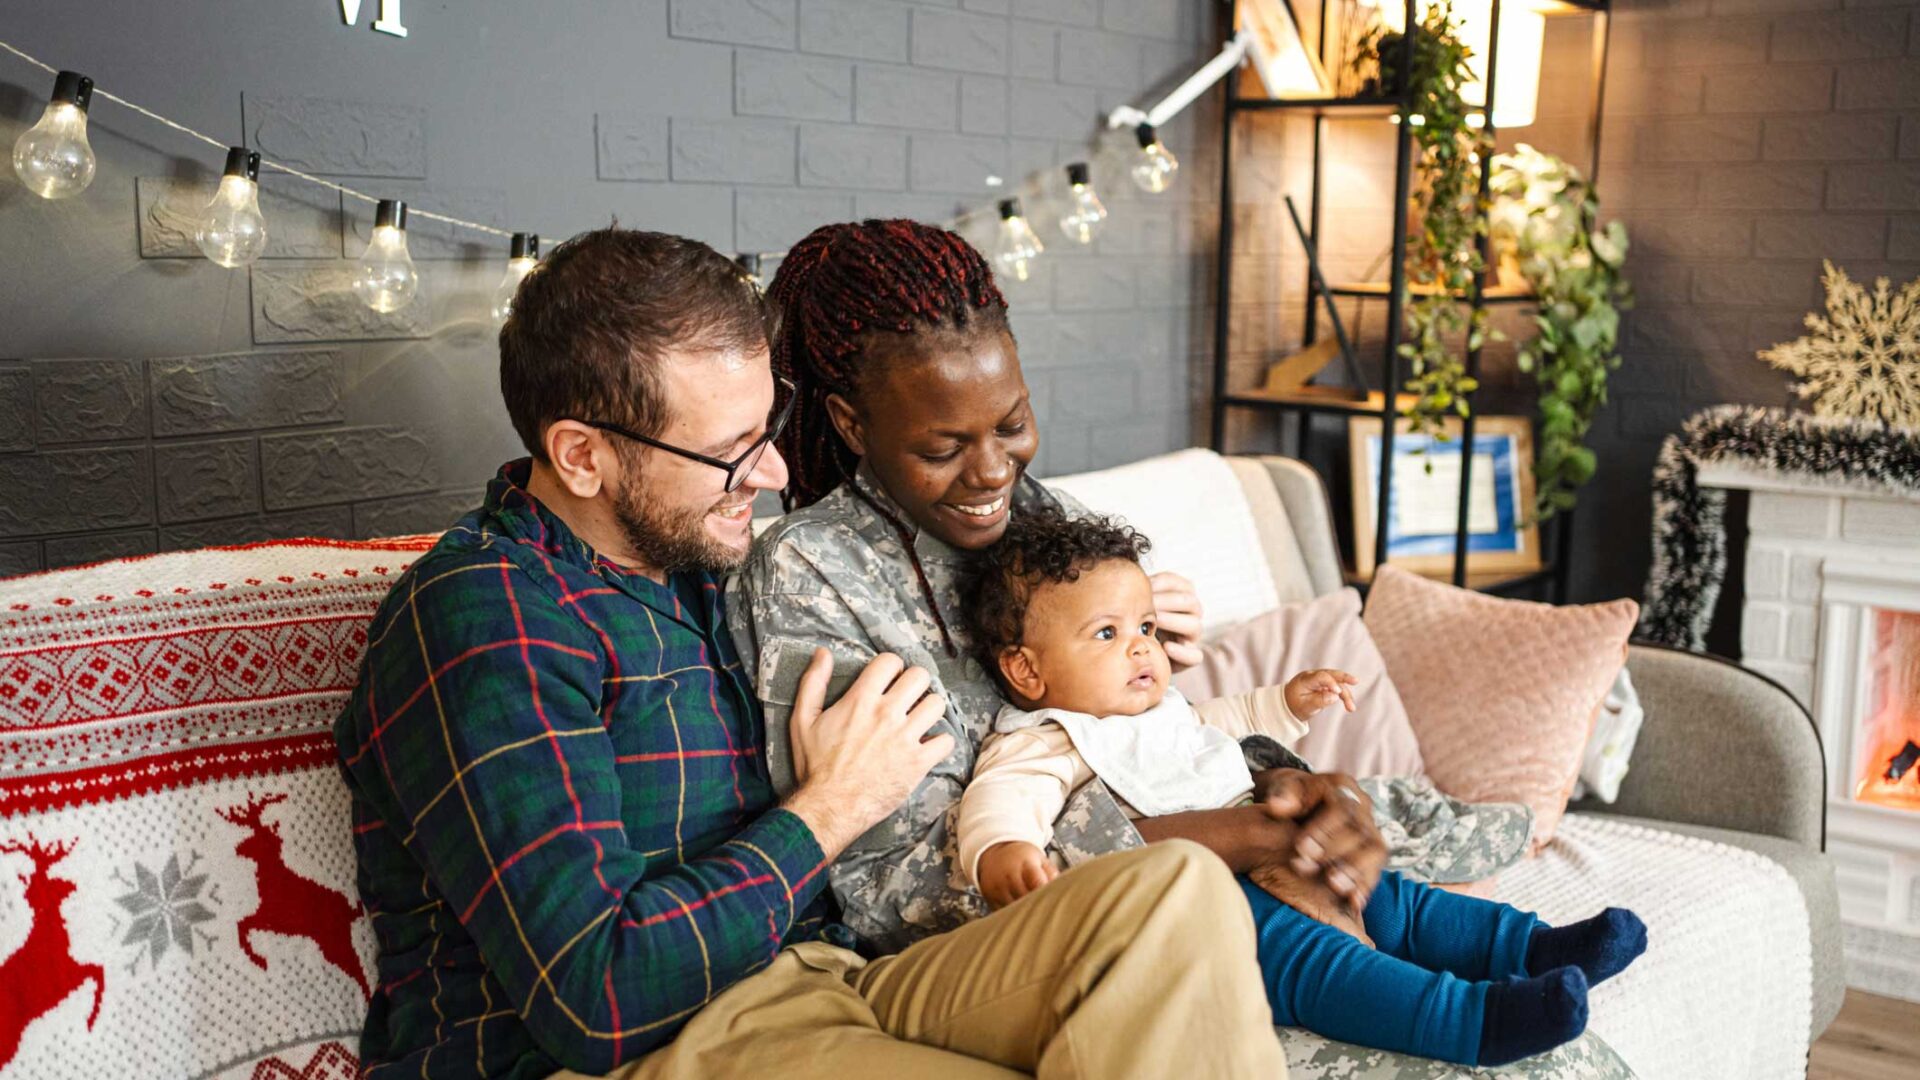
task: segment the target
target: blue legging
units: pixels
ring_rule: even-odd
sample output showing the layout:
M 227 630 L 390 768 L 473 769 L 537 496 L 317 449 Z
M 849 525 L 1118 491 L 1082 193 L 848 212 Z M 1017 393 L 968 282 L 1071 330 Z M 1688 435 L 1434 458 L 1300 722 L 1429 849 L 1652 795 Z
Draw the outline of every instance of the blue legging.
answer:
M 1526 950 L 1537 918 L 1510 906 L 1458 895 L 1407 880 L 1390 871 L 1383 873 L 1364 910 L 1362 923 L 1377 947 L 1370 949 L 1347 933 L 1311 919 L 1280 903 L 1244 876 L 1239 880 L 1252 908 L 1258 937 L 1258 958 L 1277 1025 L 1302 1027 L 1345 1042 L 1466 1064 L 1476 1063 L 1488 981 L 1525 975 Z

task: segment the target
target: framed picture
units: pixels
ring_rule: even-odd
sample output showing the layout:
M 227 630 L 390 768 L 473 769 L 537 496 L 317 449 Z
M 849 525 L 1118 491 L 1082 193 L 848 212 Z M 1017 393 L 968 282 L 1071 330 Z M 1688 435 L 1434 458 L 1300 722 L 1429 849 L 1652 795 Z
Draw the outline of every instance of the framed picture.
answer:
M 1468 572 L 1526 572 L 1542 567 L 1537 526 L 1531 519 L 1535 496 L 1530 425 L 1525 417 L 1484 416 L 1476 419 L 1468 519 Z M 1449 417 L 1446 441 L 1409 432 L 1403 419 L 1396 430 L 1391 490 L 1389 495 L 1388 560 L 1415 572 L 1449 572 L 1453 563 L 1463 443 L 1460 420 Z M 1370 576 L 1375 566 L 1377 483 L 1380 472 L 1382 425 L 1378 419 L 1356 418 L 1349 422 L 1356 570 Z
M 1317 56 L 1305 46 L 1297 22 L 1286 0 L 1244 0 L 1239 6 L 1238 28 L 1251 35 L 1253 45 L 1250 54 L 1267 94 L 1274 98 L 1324 97 L 1332 92 L 1331 84 Z

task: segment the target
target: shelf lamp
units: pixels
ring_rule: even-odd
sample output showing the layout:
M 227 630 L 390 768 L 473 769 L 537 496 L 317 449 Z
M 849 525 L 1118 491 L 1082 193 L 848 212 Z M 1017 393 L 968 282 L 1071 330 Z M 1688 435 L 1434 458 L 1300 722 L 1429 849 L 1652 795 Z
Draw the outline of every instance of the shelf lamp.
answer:
M 1495 127 L 1502 130 L 1531 126 L 1535 122 L 1544 38 L 1545 14 L 1526 0 L 1501 3 L 1496 98 L 1492 109 Z M 1462 96 L 1469 105 L 1485 106 L 1486 66 L 1493 22 L 1491 0 L 1452 0 L 1452 11 L 1458 22 L 1461 42 L 1472 51 L 1467 64 L 1475 79 L 1462 88 Z M 1405 32 L 1405 3 L 1382 0 L 1378 8 L 1384 27 L 1396 33 Z M 1423 15 L 1436 0 L 1422 0 L 1417 10 Z M 1481 122 L 1477 113 L 1468 122 L 1478 127 Z

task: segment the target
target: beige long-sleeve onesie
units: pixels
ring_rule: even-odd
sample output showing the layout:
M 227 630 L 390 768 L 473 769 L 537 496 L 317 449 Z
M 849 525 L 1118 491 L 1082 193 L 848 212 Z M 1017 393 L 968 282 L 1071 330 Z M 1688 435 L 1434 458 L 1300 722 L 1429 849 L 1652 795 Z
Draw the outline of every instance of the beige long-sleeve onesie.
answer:
M 1001 842 L 1022 841 L 1044 849 L 1052 836 L 1055 821 L 1073 792 L 1097 775 L 1058 722 L 1048 721 L 990 736 L 985 740 L 972 777 L 963 794 L 957 821 L 958 866 L 977 886 L 979 858 L 987 849 Z M 1235 740 L 1262 733 L 1290 747 L 1308 730 L 1306 724 L 1292 715 L 1281 686 L 1270 686 L 1245 694 L 1219 698 L 1191 705 L 1191 717 Z M 1243 789 L 1219 803 L 1223 806 L 1244 802 L 1252 787 L 1250 774 Z M 1144 816 L 1122 801 L 1122 807 L 1132 817 Z

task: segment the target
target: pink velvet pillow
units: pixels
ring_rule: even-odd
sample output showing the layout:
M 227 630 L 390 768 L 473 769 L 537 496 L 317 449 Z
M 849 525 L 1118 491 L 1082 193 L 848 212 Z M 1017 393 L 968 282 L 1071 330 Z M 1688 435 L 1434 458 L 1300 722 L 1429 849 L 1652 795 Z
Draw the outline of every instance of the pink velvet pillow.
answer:
M 1282 684 L 1300 671 L 1326 667 L 1345 669 L 1360 680 L 1354 691 L 1356 712 L 1350 714 L 1333 707 L 1309 719 L 1309 732 L 1293 749 L 1317 770 L 1365 776 L 1417 776 L 1424 772 L 1419 746 L 1401 698 L 1360 615 L 1361 603 L 1356 591 L 1345 589 L 1310 601 L 1288 605 L 1229 630 L 1206 647 L 1202 663 L 1175 676 L 1176 686 L 1193 701 L 1246 692 L 1265 686 Z
M 1500 598 L 1440 584 L 1388 565 L 1377 573 L 1363 618 L 1407 707 L 1430 779 L 1445 793 L 1470 802 L 1521 802 L 1534 810 L 1533 852 L 1551 841 L 1576 777 L 1595 715 L 1625 659 L 1626 642 L 1638 618 L 1638 605 L 1630 598 L 1594 605 L 1560 606 Z

